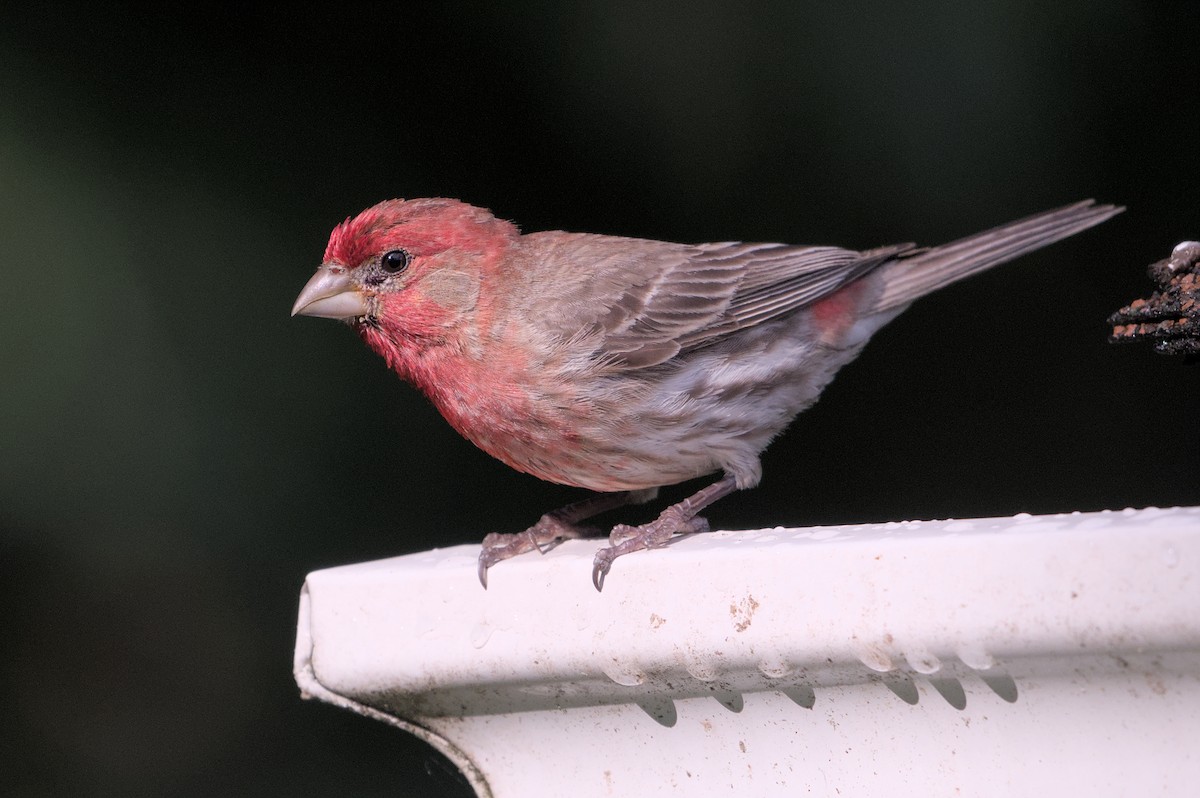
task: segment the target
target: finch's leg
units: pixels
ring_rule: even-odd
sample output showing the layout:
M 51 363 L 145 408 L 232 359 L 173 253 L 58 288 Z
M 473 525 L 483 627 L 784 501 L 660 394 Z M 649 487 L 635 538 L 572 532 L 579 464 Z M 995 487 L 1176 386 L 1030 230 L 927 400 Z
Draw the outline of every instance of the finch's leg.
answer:
M 728 475 L 680 502 L 667 508 L 653 522 L 637 527 L 618 525 L 613 528 L 610 537 L 611 546 L 599 550 L 594 557 L 593 580 L 594 586 L 600 591 L 613 562 L 618 557 L 631 552 L 663 546 L 675 535 L 709 531 L 707 520 L 696 516 L 700 511 L 735 490 L 735 479 Z
M 647 490 L 600 493 L 543 515 L 533 526 L 521 533 L 490 533 L 483 541 L 478 563 L 478 576 L 483 587 L 487 589 L 487 572 L 490 567 L 501 561 L 535 549 L 544 553 L 547 547 L 563 540 L 583 537 L 598 533 L 594 528 L 580 526 L 579 522 L 609 510 L 630 504 L 642 503 L 653 499 L 658 489 Z

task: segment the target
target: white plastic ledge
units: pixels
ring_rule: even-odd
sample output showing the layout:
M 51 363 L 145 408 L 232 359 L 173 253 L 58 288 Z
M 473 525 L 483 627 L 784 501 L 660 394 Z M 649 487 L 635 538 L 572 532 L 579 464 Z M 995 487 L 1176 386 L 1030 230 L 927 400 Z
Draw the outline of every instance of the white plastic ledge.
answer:
M 434 744 L 463 770 L 480 796 L 723 795 L 873 794 L 972 795 L 1196 795 L 1200 789 L 1200 507 L 1045 516 L 710 533 L 617 560 L 601 595 L 590 584 L 592 557 L 600 541 L 573 541 L 542 556 L 527 554 L 494 567 L 487 592 L 476 581 L 477 546 L 463 546 L 314 572 L 302 591 L 294 673 L 303 693 L 391 723 Z

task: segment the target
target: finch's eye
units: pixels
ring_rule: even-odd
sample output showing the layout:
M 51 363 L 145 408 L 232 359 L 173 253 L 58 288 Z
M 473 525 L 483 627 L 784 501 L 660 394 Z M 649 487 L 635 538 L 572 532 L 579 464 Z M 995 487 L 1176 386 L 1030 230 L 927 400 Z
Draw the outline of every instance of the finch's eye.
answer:
M 405 250 L 399 249 L 387 252 L 382 257 L 380 262 L 384 271 L 390 274 L 396 274 L 405 270 L 410 265 L 411 259 L 411 255 Z

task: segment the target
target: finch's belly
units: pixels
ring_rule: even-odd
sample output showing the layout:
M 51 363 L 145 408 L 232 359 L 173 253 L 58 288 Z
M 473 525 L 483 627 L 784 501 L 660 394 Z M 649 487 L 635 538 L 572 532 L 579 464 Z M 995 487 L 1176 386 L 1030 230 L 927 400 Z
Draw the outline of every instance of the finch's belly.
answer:
M 476 415 L 462 407 L 447 416 L 463 435 L 485 451 L 514 468 L 552 482 L 601 491 L 637 490 L 674 484 L 723 470 L 735 478 L 740 489 L 753 486 L 760 478 L 759 455 L 799 412 L 813 403 L 836 370 L 858 352 L 866 338 L 844 349 L 814 344 L 802 319 L 787 318 L 746 330 L 716 346 L 700 349 L 651 369 L 583 376 L 560 382 L 553 393 L 540 384 L 515 387 L 502 407 L 493 404 L 492 412 Z M 482 401 L 498 402 L 494 394 Z
M 581 423 L 567 434 L 554 436 L 545 428 L 529 430 L 527 434 L 497 435 L 493 430 L 467 436 L 480 448 L 513 468 L 551 482 L 603 492 L 644 489 L 678 483 L 720 470 L 721 466 L 713 457 L 700 434 L 689 440 L 685 436 L 657 434 L 653 431 L 628 429 L 622 435 L 609 435 L 587 423 Z

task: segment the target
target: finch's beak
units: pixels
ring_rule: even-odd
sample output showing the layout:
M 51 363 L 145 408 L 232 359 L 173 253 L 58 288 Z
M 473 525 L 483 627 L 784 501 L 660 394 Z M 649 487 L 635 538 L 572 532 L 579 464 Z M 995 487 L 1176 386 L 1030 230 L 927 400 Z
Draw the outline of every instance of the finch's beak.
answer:
M 303 315 L 344 320 L 369 315 L 365 296 L 354 287 L 347 270 L 337 267 L 321 266 L 300 293 L 292 309 L 292 316 Z

